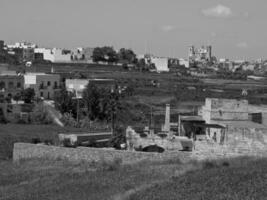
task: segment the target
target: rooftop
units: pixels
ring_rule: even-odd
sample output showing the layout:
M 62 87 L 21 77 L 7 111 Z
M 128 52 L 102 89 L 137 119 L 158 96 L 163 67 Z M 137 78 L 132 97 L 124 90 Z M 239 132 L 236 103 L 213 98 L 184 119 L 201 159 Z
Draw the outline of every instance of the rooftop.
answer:
M 236 128 L 240 128 L 257 129 L 267 129 L 267 127 L 261 124 L 250 121 L 213 121 L 214 124 L 219 124 L 219 125 L 231 127 Z

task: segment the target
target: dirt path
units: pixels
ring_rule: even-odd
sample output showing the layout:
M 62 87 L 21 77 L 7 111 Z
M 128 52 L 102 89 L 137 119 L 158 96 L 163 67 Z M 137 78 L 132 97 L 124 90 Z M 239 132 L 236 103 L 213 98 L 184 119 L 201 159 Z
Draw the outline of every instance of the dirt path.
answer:
M 136 193 L 141 191 L 146 190 L 154 186 L 165 182 L 171 179 L 171 177 L 158 181 L 155 181 L 150 183 L 144 184 L 137 187 L 129 190 L 123 193 L 119 193 L 111 197 L 110 200 L 127 200 L 131 197 L 130 196 Z M 175 172 L 172 177 L 176 177 L 180 176 L 188 171 L 188 169 L 182 169 L 180 170 Z

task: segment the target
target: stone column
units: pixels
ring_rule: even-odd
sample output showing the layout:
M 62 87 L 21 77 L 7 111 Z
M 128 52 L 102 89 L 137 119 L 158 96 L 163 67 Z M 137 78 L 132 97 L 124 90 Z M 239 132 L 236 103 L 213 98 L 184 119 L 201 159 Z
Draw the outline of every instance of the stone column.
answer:
M 168 132 L 169 134 L 170 130 L 170 104 L 166 104 L 166 108 L 165 119 L 164 131 Z

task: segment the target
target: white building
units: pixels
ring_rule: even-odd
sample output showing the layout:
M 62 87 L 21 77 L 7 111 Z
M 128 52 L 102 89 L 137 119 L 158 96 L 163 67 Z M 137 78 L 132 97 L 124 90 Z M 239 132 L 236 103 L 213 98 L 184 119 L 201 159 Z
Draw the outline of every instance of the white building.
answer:
M 152 64 L 153 62 L 156 68 L 157 72 L 169 72 L 168 63 L 168 58 L 152 57 L 150 59 Z
M 17 42 L 17 43 L 9 45 L 6 46 L 10 49 L 17 48 L 27 49 L 28 48 L 37 48 L 37 45 L 35 44 L 33 44 L 29 42 Z
M 50 61 L 54 63 L 63 62 L 71 62 L 71 53 L 65 53 L 64 50 L 55 48 L 51 49 L 41 48 L 35 48 L 34 51 L 36 53 L 42 53 L 43 55 L 43 59 L 46 60 Z
M 179 60 L 179 65 L 183 65 L 187 68 L 189 68 L 189 61 L 182 58 L 180 59 Z

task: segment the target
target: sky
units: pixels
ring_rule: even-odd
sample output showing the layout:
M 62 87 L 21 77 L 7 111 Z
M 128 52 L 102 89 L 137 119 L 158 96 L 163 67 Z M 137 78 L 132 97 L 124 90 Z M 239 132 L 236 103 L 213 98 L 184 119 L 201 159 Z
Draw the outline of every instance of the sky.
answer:
M 188 46 L 193 45 L 197 47 L 204 45 L 213 45 L 213 54 L 218 58 L 243 59 L 252 59 L 267 58 L 267 10 L 267 0 L 261 0 L 142 0 L 0 0 L 0 39 L 9 44 L 18 41 L 29 41 L 44 47 L 72 48 L 77 47 L 91 47 L 108 45 L 117 48 L 131 48 L 138 54 L 151 53 L 157 56 L 165 56 L 183 58 L 187 58 L 188 52 Z

